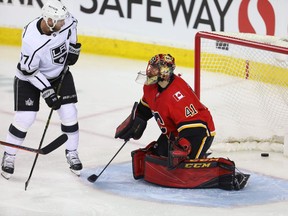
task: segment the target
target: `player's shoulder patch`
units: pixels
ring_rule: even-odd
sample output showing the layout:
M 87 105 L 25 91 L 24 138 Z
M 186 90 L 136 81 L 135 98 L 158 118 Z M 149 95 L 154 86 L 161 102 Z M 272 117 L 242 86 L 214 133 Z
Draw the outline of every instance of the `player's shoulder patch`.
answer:
M 173 94 L 173 98 L 178 102 L 179 101 L 185 97 L 185 96 L 180 90 L 178 91 L 177 92 Z

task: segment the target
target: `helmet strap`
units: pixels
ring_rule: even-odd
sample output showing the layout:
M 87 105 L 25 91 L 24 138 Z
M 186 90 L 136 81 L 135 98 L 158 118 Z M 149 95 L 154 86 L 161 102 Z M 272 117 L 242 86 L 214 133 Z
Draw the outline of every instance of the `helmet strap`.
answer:
M 51 19 L 53 23 L 53 26 L 50 26 L 48 22 L 48 18 L 47 20 L 45 18 L 45 22 L 50 31 L 50 32 L 54 32 L 54 30 L 53 30 L 57 23 L 57 20 L 56 23 L 54 19 L 53 21 L 50 17 L 49 19 Z

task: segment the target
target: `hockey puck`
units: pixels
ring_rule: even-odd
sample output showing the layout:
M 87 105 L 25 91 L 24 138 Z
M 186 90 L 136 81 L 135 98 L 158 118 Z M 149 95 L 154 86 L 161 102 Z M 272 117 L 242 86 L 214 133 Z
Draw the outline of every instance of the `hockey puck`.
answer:
M 269 153 L 261 153 L 261 157 L 269 157 Z

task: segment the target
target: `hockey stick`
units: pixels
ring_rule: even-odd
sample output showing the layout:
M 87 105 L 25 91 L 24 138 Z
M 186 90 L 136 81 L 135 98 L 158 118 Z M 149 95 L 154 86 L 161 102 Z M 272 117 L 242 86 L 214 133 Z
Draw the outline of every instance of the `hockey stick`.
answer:
M 138 102 L 135 102 L 132 109 L 131 114 L 117 127 L 115 135 L 115 138 L 121 137 L 123 134 L 127 132 L 127 130 L 131 129 L 133 122 L 135 118 L 137 106 L 138 106 Z M 112 158 L 109 162 L 104 168 L 98 175 L 94 174 L 90 175 L 87 179 L 89 182 L 94 183 L 105 170 L 109 165 L 112 161 L 117 155 L 129 140 L 129 137 L 127 140 L 126 138 L 124 143 Z
M 66 134 L 63 134 L 61 135 L 53 141 L 44 147 L 40 149 L 30 148 L 31 147 L 22 146 L 14 144 L 1 141 L 0 142 L 1 145 L 8 146 L 14 148 L 21 149 L 19 150 L 24 150 L 26 151 L 35 153 L 44 155 L 48 154 L 53 151 L 59 147 L 64 143 L 67 141 L 68 137 Z
M 94 174 L 90 175 L 87 179 L 89 182 L 94 183 L 101 175 L 110 164 L 117 155 L 129 140 L 130 139 L 126 140 L 125 140 L 124 144 L 123 144 L 113 157 L 111 159 L 108 163 L 98 175 Z
M 50 123 L 51 118 L 53 113 L 53 108 L 51 108 L 46 124 L 44 130 L 40 143 L 38 149 L 41 149 L 42 144 L 47 130 Z M 33 171 L 37 161 L 39 155 L 37 152 L 31 169 L 28 179 L 25 183 L 25 191 L 26 191 L 30 180 L 32 176 Z M 60 92 L 60 91 L 65 75 L 69 68 L 68 65 L 65 65 L 62 76 L 57 88 L 57 96 Z
M 174 142 L 175 142 L 175 138 L 173 134 L 172 135 L 172 131 L 169 135 L 168 140 L 168 161 L 167 159 L 168 163 L 168 170 L 176 169 L 175 168 L 175 166 L 173 164 L 173 158 L 172 154 Z

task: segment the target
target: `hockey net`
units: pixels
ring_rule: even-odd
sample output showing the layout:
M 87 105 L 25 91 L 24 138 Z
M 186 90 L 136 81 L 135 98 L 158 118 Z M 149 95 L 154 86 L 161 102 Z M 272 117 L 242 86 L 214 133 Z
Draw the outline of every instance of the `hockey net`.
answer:
M 244 33 L 204 32 L 198 32 L 195 37 L 195 71 L 194 90 L 203 103 L 209 108 L 213 116 L 216 128 L 215 146 L 229 151 L 253 149 L 269 151 L 283 152 L 284 146 L 284 137 L 288 130 L 288 42 L 284 39 L 273 36 L 267 36 Z

